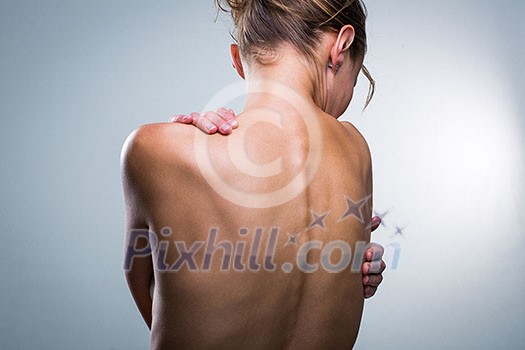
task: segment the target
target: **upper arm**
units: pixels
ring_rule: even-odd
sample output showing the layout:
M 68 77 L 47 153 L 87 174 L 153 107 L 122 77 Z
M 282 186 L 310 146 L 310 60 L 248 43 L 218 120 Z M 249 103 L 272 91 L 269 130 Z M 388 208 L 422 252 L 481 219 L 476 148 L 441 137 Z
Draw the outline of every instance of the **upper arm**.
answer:
M 126 208 L 126 228 L 147 228 L 146 215 L 146 205 L 144 195 L 145 185 L 147 181 L 145 169 L 147 168 L 146 159 L 147 161 L 147 152 L 141 127 L 135 130 L 129 135 L 124 143 L 121 153 L 120 160 L 122 183 Z
M 146 167 L 147 151 L 139 128 L 131 133 L 126 140 L 123 147 L 120 160 L 121 166 L 122 183 L 124 195 L 126 214 L 124 248 L 124 265 L 127 283 L 135 301 L 146 323 L 151 327 L 151 305 L 152 301 L 149 288 L 153 275 L 153 267 L 151 255 L 143 253 L 149 244 L 149 240 L 145 234 L 137 235 L 137 232 L 146 232 L 149 228 L 147 221 L 147 206 L 145 200 Z
M 366 175 L 371 177 L 372 164 L 371 153 L 369 146 L 365 138 L 354 125 L 349 122 L 344 121 L 340 123 L 344 126 L 344 127 L 348 133 L 360 156 L 361 161 L 362 159 L 363 168 L 367 173 Z
M 373 200 L 373 186 L 372 163 L 371 152 L 368 143 L 364 137 L 354 125 L 349 122 L 345 121 L 341 123 L 344 127 L 348 133 L 352 140 L 353 144 L 357 150 L 362 168 L 362 177 L 364 181 L 366 189 L 366 194 L 371 196 L 367 206 L 367 208 L 372 214 Z

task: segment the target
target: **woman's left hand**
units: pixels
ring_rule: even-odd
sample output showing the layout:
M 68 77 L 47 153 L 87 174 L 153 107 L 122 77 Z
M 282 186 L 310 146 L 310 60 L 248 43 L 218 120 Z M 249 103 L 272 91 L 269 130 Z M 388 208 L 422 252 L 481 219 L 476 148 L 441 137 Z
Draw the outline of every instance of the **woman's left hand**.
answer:
M 370 298 L 376 293 L 378 286 L 382 283 L 383 279 L 382 274 L 386 268 L 386 264 L 383 259 L 384 247 L 376 243 L 370 243 L 368 248 L 365 253 L 365 260 L 362 266 L 362 278 L 364 289 L 364 294 L 365 298 Z M 371 232 L 375 231 L 381 223 L 381 218 L 378 216 L 372 218 Z

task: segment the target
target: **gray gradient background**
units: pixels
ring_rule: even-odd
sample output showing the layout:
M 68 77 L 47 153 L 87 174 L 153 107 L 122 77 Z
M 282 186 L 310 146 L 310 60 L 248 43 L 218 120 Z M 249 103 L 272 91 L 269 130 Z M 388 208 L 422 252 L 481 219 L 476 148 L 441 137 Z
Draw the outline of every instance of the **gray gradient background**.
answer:
M 119 172 L 119 153 L 125 137 L 139 124 L 166 120 L 174 113 L 200 110 L 217 91 L 239 79 L 231 67 L 229 56 L 228 18 L 222 15 L 215 24 L 212 1 L 72 1 L 0 0 L 0 235 L 0 349 L 147 349 L 149 335 L 126 287 L 122 270 L 122 246 L 124 211 Z M 374 163 L 374 203 L 377 211 L 392 210 L 385 218 L 386 225 L 374 234 L 375 240 L 386 245 L 397 242 L 402 249 L 398 267 L 385 273 L 385 280 L 377 296 L 366 302 L 364 317 L 356 349 L 525 349 L 524 216 L 524 127 L 525 101 L 524 1 L 387 1 L 369 0 L 370 49 L 367 62 L 378 83 L 378 93 L 366 114 L 359 114 L 367 87 L 362 78 L 354 103 L 344 118 L 355 123 L 369 141 Z M 394 225 L 407 225 L 403 237 L 392 236 Z M 391 249 L 386 260 L 392 266 Z

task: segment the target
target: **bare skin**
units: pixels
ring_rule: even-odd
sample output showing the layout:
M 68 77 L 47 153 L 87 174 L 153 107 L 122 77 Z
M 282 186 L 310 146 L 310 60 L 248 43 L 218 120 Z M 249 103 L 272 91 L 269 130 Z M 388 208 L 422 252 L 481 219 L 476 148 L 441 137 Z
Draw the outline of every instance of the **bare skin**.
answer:
M 170 122 L 193 125 L 202 131 L 210 135 L 217 133 L 224 135 L 229 135 L 239 126 L 234 110 L 222 107 L 214 111 L 210 111 L 203 113 L 194 112 L 189 114 L 181 114 L 175 115 L 170 118 Z M 363 290 L 365 299 L 369 299 L 375 295 L 379 286 L 383 280 L 383 273 L 386 268 L 386 264 L 383 259 L 384 247 L 376 243 L 370 243 L 369 247 L 365 253 L 365 260 L 362 266 L 363 284 Z M 372 225 L 371 230 L 373 232 L 381 225 L 381 217 L 375 216 L 371 220 Z
M 353 28 L 336 36 L 327 34 L 321 52 L 342 69 L 336 73 L 333 63 L 327 73 L 328 98 L 322 109 L 315 101 L 307 71 L 290 52 L 279 63 L 266 69 L 249 69 L 247 81 L 249 92 L 257 84 L 260 89 L 248 96 L 244 111 L 239 117 L 239 130 L 226 138 L 219 135 L 209 136 L 209 148 L 196 142 L 196 129 L 181 124 L 165 123 L 142 126 L 131 134 L 124 147 L 122 157 L 123 185 L 127 206 L 126 247 L 146 245 L 146 240 L 133 242 L 132 229 L 150 229 L 167 249 L 153 249 L 152 255 L 141 257 L 135 256 L 126 276 L 135 301 L 151 331 L 151 349 L 347 349 L 353 346 L 358 332 L 364 301 L 361 270 L 351 271 L 351 265 L 335 272 L 333 267 L 345 257 L 335 248 L 327 261 L 322 258 L 323 247 L 346 243 L 353 253 L 359 242 L 370 242 L 371 224 L 372 202 L 372 172 L 370 154 L 365 139 L 351 124 L 338 122 L 335 118 L 345 110 L 352 97 L 347 87 L 353 86 L 362 62 L 352 62 L 345 51 L 353 37 Z M 240 205 L 210 186 L 210 178 L 218 177 L 246 193 L 267 193 L 283 187 L 304 170 L 303 176 L 311 180 L 292 199 L 271 205 L 255 195 L 249 205 Z M 240 255 L 236 270 L 225 249 L 218 248 L 206 265 L 205 248 L 197 249 L 193 257 L 198 269 L 190 272 L 191 262 L 172 272 L 184 253 L 198 242 L 208 242 L 213 231 L 217 234 L 211 245 L 227 240 L 236 248 L 257 246 L 257 228 L 261 229 L 261 253 L 250 260 L 247 251 Z M 255 180 L 242 174 L 233 166 L 227 152 L 228 142 L 243 144 L 249 159 L 262 164 L 281 158 L 281 172 L 276 176 L 261 177 Z M 292 109 L 288 101 L 295 98 L 264 83 L 275 78 L 305 98 L 306 103 Z M 320 142 L 312 143 L 305 126 L 305 114 L 316 118 Z M 276 113 L 284 118 L 281 128 L 267 123 L 250 123 L 260 117 Z M 204 152 L 213 160 L 214 171 L 200 168 L 195 156 Z M 349 215 L 349 200 L 362 203 L 357 214 Z M 302 250 L 307 267 L 317 266 L 317 270 L 305 272 L 298 258 Z M 242 77 L 244 73 L 238 54 L 231 52 Z M 315 215 L 327 215 L 322 224 L 310 226 L 316 221 Z M 312 153 L 319 162 L 314 167 L 306 161 Z M 275 250 L 269 262 L 265 255 L 273 246 Z M 317 244 L 315 248 L 304 250 L 309 241 Z M 152 297 L 149 293 L 152 279 L 156 282 Z M 292 263 L 292 269 L 284 271 L 285 263 Z M 270 244 L 271 230 L 276 242 Z M 293 245 L 290 236 L 298 235 Z

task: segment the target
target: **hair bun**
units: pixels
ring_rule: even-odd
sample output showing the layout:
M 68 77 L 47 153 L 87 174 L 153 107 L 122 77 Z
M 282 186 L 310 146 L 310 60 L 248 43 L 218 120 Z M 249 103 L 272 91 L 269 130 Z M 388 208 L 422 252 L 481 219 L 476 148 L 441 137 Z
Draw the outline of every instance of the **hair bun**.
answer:
M 355 38 L 349 49 L 350 53 L 353 57 L 364 57 L 367 49 L 366 20 L 367 16 L 366 9 L 362 0 L 214 0 L 220 10 L 230 13 L 233 19 L 235 27 L 235 32 L 232 36 L 237 41 L 242 55 L 249 61 L 257 61 L 261 64 L 267 58 L 272 56 L 272 51 L 277 49 L 281 43 L 289 43 L 300 53 L 311 58 L 316 57 L 316 50 L 324 32 L 338 32 L 345 25 L 353 25 L 355 32 Z M 367 106 L 374 92 L 374 81 L 365 67 L 363 71 L 371 84 L 367 101 Z

